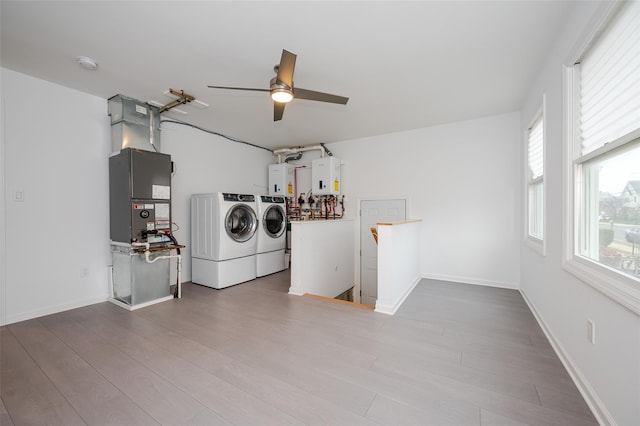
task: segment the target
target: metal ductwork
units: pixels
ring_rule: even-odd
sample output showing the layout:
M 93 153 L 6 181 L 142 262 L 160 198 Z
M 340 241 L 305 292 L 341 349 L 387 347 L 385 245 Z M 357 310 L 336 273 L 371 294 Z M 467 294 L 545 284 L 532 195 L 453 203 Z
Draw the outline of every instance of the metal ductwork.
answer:
M 180 297 L 182 259 L 179 246 L 171 232 L 171 182 L 172 164 L 170 155 L 160 153 L 160 115 L 158 107 L 117 94 L 108 100 L 108 113 L 111 118 L 112 153 L 109 157 L 110 232 L 112 259 L 112 297 L 110 301 L 119 306 L 131 310 L 174 298 L 170 294 L 170 260 L 177 259 L 177 297 Z M 171 255 L 171 250 L 176 250 L 177 255 Z
M 160 140 L 160 115 L 159 108 L 144 102 L 121 95 L 115 95 L 108 100 L 108 113 L 111 118 L 112 153 L 116 153 L 125 148 L 130 148 L 155 152 L 161 151 Z

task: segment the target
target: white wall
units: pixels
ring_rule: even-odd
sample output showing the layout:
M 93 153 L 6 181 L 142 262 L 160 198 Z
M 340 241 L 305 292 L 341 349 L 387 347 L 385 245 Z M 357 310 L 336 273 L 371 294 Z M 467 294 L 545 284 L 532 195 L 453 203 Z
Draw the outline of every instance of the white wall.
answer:
M 107 266 L 110 262 L 109 244 L 108 177 L 107 157 L 110 150 L 110 142 L 106 100 L 1 68 L 2 99 L 4 107 L 3 134 L 5 193 L 5 227 L 6 251 L 3 298 L 5 310 L 2 320 L 9 323 L 99 301 L 105 300 L 108 294 Z M 24 191 L 24 201 L 13 201 L 16 191 Z
M 547 239 L 547 253 L 545 257 L 524 244 L 521 256 L 521 290 L 538 316 L 585 393 L 588 401 L 595 407 L 601 422 L 622 425 L 640 425 L 640 319 L 633 313 L 567 272 L 562 268 L 563 202 L 563 127 L 562 66 L 580 41 L 594 26 L 594 19 L 600 13 L 596 2 L 574 2 L 571 16 L 539 74 L 522 107 L 522 124 L 520 134 L 524 135 L 525 127 L 542 103 L 542 96 L 546 93 L 546 164 L 545 175 Z M 596 345 L 590 344 L 587 339 L 587 319 L 592 319 L 596 326 Z M 520 140 L 524 147 L 524 136 Z
M 353 216 L 360 198 L 393 197 L 408 199 L 407 219 L 423 219 L 421 227 L 421 269 L 423 277 L 517 289 L 520 276 L 520 235 L 521 217 L 520 194 L 520 113 L 509 113 L 496 116 L 404 132 L 336 143 L 327 145 L 334 155 L 345 162 L 342 171 L 342 186 L 346 194 L 348 214 Z M 359 268 L 356 268 L 356 282 L 359 282 Z
M 396 312 L 421 279 L 420 256 L 420 229 L 422 222 L 418 220 L 406 222 L 389 224 L 378 224 L 378 284 L 377 299 L 374 311 L 392 315 Z
M 349 215 L 353 216 L 359 198 L 398 197 L 408 198 L 408 218 L 422 219 L 421 267 L 423 276 L 480 284 L 515 287 L 521 282 L 521 289 L 559 349 L 583 384 L 591 403 L 597 404 L 607 420 L 623 425 L 640 423 L 640 322 L 637 316 L 571 275 L 562 268 L 562 64 L 575 43 L 590 25 L 598 3 L 575 1 L 572 15 L 524 102 L 521 117 L 519 112 L 435 127 L 336 143 L 327 145 L 345 164 L 342 177 Z M 9 323 L 103 300 L 108 296 L 107 267 L 110 263 L 108 220 L 108 155 L 111 147 L 106 100 L 0 68 L 2 95 L 2 159 L 3 254 L 0 277 L 0 323 Z M 192 193 L 221 191 L 258 193 L 266 191 L 267 165 L 275 160 L 268 152 L 235 143 L 185 127 L 165 123 L 162 138 L 163 151 L 172 155 L 178 169 L 173 181 L 174 220 L 180 227 L 176 237 L 189 246 L 189 198 Z M 547 253 L 544 257 L 523 244 L 523 173 L 522 152 L 524 128 L 540 104 L 543 92 L 547 98 L 547 167 L 545 174 L 547 197 Z M 596 346 L 586 341 L 586 319 L 594 319 L 598 330 Z M 15 191 L 24 191 L 25 201 L 13 201 Z M 183 279 L 190 280 L 190 264 L 186 261 Z M 307 154 L 301 162 L 311 162 Z
M 218 136 L 185 126 L 171 123 L 163 123 L 161 136 L 163 152 L 171 155 L 177 171 L 172 178 L 172 210 L 173 220 L 180 228 L 173 233 L 178 241 L 187 246 L 182 252 L 184 257 L 182 278 L 183 282 L 191 280 L 190 244 L 190 196 L 195 193 L 228 192 L 250 194 L 267 194 L 268 164 L 275 162 L 275 157 L 268 151 L 230 141 Z
M 328 221 L 301 221 L 292 223 L 291 285 L 288 293 L 301 296 L 306 293 L 333 298 L 343 293 L 354 286 L 354 245 L 354 220 L 330 220 Z
M 110 151 L 110 131 L 105 100 L 7 70 L 2 70 L 6 144 L 6 275 L 6 321 L 10 322 L 104 299 L 108 296 L 107 266 L 111 263 L 108 242 L 108 164 L 106 159 Z M 348 215 L 353 216 L 359 197 L 400 196 L 409 200 L 408 217 L 423 219 L 421 268 L 424 276 L 474 283 L 515 287 L 519 277 L 517 233 L 520 213 L 517 197 L 519 170 L 514 158 L 519 158 L 518 130 L 519 115 L 512 113 L 494 117 L 328 145 L 334 154 L 345 161 L 342 180 L 347 197 Z M 192 193 L 224 191 L 248 193 L 265 193 L 267 188 L 267 164 L 276 161 L 268 151 L 240 144 L 187 127 L 165 122 L 162 133 L 162 151 L 172 155 L 177 171 L 173 179 L 173 219 L 180 228 L 175 234 L 179 241 L 186 245 L 183 281 L 190 280 L 189 246 L 190 242 L 189 198 Z M 38 246 L 48 257 L 39 261 L 29 254 L 33 240 L 47 242 L 45 247 Z M 13 192 L 25 190 L 26 202 L 12 202 Z M 310 162 L 316 152 L 306 155 L 301 162 Z M 356 282 L 360 276 L 356 266 Z
M 2 164 L 4 216 L 3 238 L 6 243 L 6 255 L 2 257 L 0 323 L 5 324 L 106 300 L 109 296 L 108 267 L 111 263 L 109 244 L 108 156 L 111 150 L 110 128 L 106 100 L 2 68 Z M 162 151 L 171 154 L 177 167 L 172 190 L 174 221 L 181 227 L 176 236 L 182 244 L 190 245 L 189 198 L 193 192 L 222 192 L 265 193 L 267 182 L 267 165 L 275 160 L 270 152 L 236 143 L 184 126 L 164 123 L 162 134 Z M 190 280 L 190 257 L 187 247 L 182 280 Z M 16 191 L 24 191 L 24 202 L 12 201 Z

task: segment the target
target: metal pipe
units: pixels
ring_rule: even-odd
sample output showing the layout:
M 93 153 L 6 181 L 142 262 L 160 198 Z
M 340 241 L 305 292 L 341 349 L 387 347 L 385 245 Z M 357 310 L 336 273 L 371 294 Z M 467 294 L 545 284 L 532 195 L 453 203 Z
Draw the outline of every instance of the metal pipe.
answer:
M 150 114 L 149 125 L 149 141 L 155 152 L 159 152 L 158 151 L 154 143 L 154 114 L 152 109 L 150 107 L 149 116 Z
M 150 264 L 151 264 L 161 259 L 177 259 L 177 278 L 178 298 L 181 298 L 181 280 L 182 262 L 182 258 L 181 254 L 166 256 L 158 256 L 153 259 L 150 259 L 150 243 L 140 243 L 134 242 L 130 244 L 134 247 L 145 247 L 145 261 Z
M 333 156 L 333 154 L 330 150 L 326 148 L 324 143 L 321 143 L 320 145 L 325 151 L 327 155 L 332 156 Z
M 145 261 L 150 264 L 151 264 L 161 259 L 177 259 L 177 278 L 178 294 L 178 298 L 181 298 L 181 282 L 182 260 L 182 256 L 181 254 L 165 256 L 158 256 L 153 259 L 150 259 L 150 253 L 151 253 L 148 249 L 148 243 L 144 243 L 147 245 L 147 250 L 145 250 Z
M 285 157 L 284 162 L 287 163 L 292 160 L 295 161 L 301 159 L 303 154 L 302 152 L 297 153 L 297 154 Z
M 173 108 L 178 105 L 190 103 L 196 99 L 194 96 L 184 93 L 184 90 L 177 90 L 170 88 L 169 91 L 171 94 L 179 98 L 163 106 L 159 109 L 159 113 L 162 113 Z
M 326 148 L 321 144 L 319 145 L 315 145 L 306 147 L 288 148 L 284 148 L 272 151 L 274 155 L 278 156 L 278 163 L 282 163 L 282 155 L 287 155 L 316 150 L 321 150 L 321 157 L 325 156 L 327 152 Z

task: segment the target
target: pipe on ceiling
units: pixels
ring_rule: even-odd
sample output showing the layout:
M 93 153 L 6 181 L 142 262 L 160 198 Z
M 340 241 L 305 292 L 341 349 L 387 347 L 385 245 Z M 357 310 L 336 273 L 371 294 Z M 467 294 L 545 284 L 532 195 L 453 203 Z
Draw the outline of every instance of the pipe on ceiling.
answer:
M 288 156 L 292 154 L 296 154 L 309 151 L 320 150 L 321 152 L 321 157 L 324 157 L 327 153 L 327 149 L 321 144 L 318 145 L 309 146 L 305 147 L 289 148 L 284 148 L 272 151 L 274 155 L 278 156 L 278 163 L 282 163 L 282 156 Z

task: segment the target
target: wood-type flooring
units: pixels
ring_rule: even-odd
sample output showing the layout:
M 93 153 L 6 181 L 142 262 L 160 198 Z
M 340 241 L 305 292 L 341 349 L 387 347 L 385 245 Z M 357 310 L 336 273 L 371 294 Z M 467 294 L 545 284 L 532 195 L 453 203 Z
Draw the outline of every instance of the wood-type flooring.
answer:
M 315 298 L 287 295 L 290 272 L 286 271 L 222 290 L 184 284 L 182 299 L 165 302 L 131 312 L 106 302 L 1 327 L 0 425 L 101 425 L 106 424 L 129 425 L 327 425 L 593 425 L 597 423 L 518 291 L 422 279 L 395 316 Z

